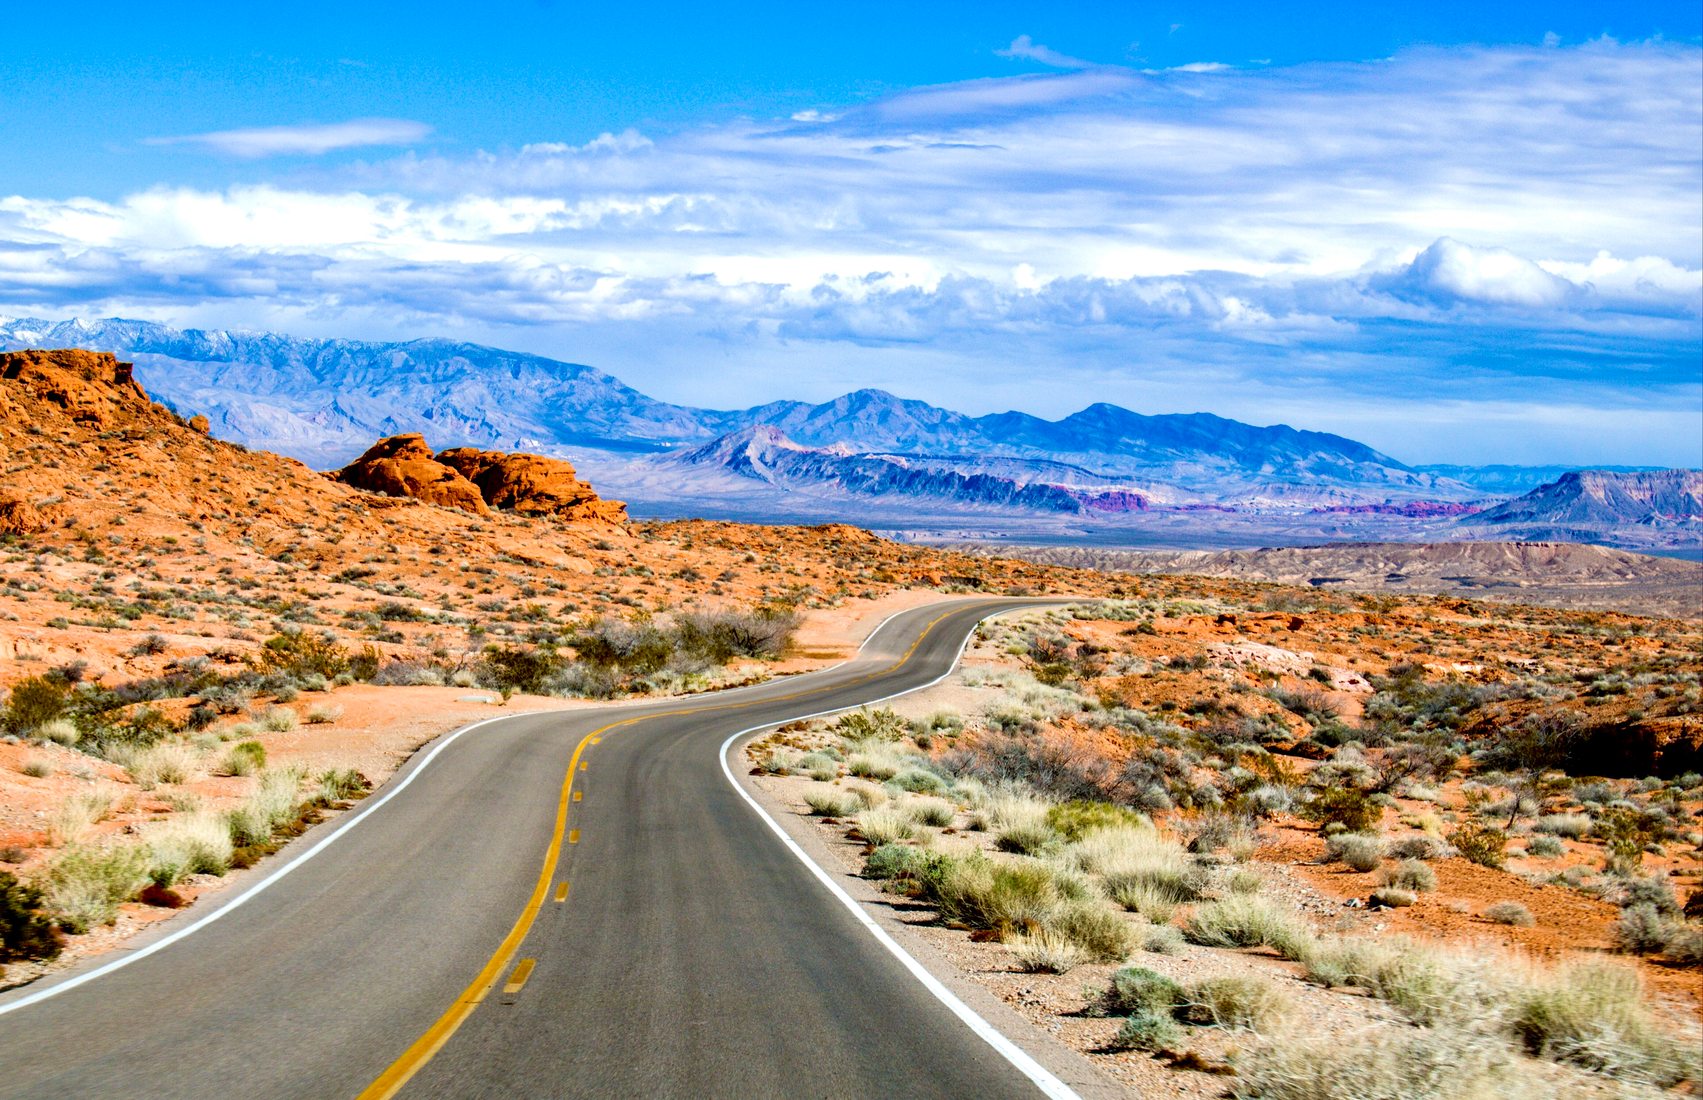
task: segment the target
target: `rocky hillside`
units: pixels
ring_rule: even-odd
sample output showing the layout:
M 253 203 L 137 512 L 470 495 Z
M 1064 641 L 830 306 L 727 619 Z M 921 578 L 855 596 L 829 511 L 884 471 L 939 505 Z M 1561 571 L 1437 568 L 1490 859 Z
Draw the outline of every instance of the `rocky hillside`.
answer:
M 1703 532 L 1703 470 L 1671 469 L 1636 472 L 1589 470 L 1570 472 L 1519 497 L 1478 514 L 1473 523 L 1530 530 L 1585 530 L 1636 526 L 1687 528 Z

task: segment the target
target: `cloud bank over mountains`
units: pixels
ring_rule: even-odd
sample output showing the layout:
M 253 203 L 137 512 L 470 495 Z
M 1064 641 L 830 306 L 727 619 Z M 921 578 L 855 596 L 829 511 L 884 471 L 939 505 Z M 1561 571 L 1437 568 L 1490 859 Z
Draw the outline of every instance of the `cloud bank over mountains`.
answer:
M 337 126 L 227 131 L 190 140 L 237 157 L 308 154 L 327 143 L 425 144 L 417 151 L 338 168 L 297 167 L 220 190 L 145 185 L 115 201 L 36 195 L 0 196 L 0 312 L 131 316 L 353 336 L 465 335 L 598 362 L 671 399 L 709 402 L 708 388 L 741 387 L 740 400 L 822 396 L 859 384 L 885 385 L 971 407 L 1067 411 L 1087 393 L 1158 412 L 1202 407 L 1263 422 L 1286 418 L 1394 447 L 1393 432 L 1425 430 L 1480 443 L 1491 428 L 1518 436 L 1474 458 L 1695 462 L 1703 282 L 1700 50 L 1694 44 L 1597 42 L 1574 48 L 1417 49 L 1374 63 L 1142 71 L 1081 63 L 1022 36 L 1006 52 L 1059 70 L 928 87 L 794 117 L 471 153 L 429 142 L 425 124 L 371 118 Z M 1595 450 L 1561 453 L 1566 437 L 1590 424 Z M 1036 394 L 1037 375 L 1059 392 Z

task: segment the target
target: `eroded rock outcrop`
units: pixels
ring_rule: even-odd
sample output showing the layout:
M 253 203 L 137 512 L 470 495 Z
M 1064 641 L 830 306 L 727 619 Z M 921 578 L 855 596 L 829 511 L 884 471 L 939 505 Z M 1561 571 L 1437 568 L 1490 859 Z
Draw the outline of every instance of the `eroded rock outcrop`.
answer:
M 624 524 L 627 519 L 624 503 L 600 498 L 589 484 L 579 479 L 572 465 L 566 461 L 532 454 L 485 451 L 474 448 L 456 448 L 434 454 L 420 434 L 403 434 L 381 440 L 354 462 L 332 475 L 338 480 L 354 487 L 391 496 L 407 497 L 483 515 L 494 509 L 532 516 L 551 516 L 577 523 Z
M 335 479 L 356 488 L 389 496 L 406 497 L 478 514 L 488 514 L 489 510 L 478 488 L 453 468 L 439 462 L 421 434 L 403 434 L 382 439 L 349 465 L 336 472 Z
M 623 502 L 601 499 L 589 484 L 578 478 L 573 465 L 563 460 L 525 453 L 511 454 L 467 448 L 455 448 L 438 453 L 436 460 L 452 468 L 476 486 L 488 506 L 525 515 L 552 515 L 574 522 L 625 523 L 627 518 Z
M 0 535 L 30 535 L 45 529 L 48 524 L 46 518 L 28 501 L 13 494 L 0 492 Z
M 118 361 L 114 355 L 77 349 L 31 350 L 0 352 L 0 412 L 9 412 L 16 396 L 38 409 L 43 405 L 56 408 L 76 424 L 109 429 L 138 421 L 171 416 L 167 410 L 154 404 L 132 374 L 133 364 Z

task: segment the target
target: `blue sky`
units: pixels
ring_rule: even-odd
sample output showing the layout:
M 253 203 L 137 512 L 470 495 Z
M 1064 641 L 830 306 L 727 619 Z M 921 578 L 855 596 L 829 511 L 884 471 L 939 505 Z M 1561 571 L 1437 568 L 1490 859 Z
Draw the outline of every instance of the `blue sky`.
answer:
M 74 28 L 39 8 L 9 12 L 0 172 L 0 315 L 137 315 L 182 324 L 384 339 L 446 334 L 593 363 L 660 397 L 726 407 L 876 385 L 976 413 L 1014 407 L 1055 416 L 1100 399 L 1147 411 L 1198 411 L 1340 431 L 1411 461 L 1703 463 L 1703 31 L 1696 3 L 1632 5 L 949 4 L 616 6 L 538 2 L 484 7 L 297 5 L 264 12 L 186 3 L 139 20 L 133 7 L 85 5 Z

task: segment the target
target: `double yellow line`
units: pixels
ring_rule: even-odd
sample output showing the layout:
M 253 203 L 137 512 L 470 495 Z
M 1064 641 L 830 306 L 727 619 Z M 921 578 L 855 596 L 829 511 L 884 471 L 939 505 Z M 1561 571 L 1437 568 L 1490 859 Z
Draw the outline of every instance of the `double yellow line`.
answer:
M 550 890 L 557 869 L 571 801 L 575 801 L 573 785 L 576 774 L 583 768 L 582 757 L 588 746 L 599 742 L 604 733 L 654 718 L 673 717 L 751 706 L 750 701 L 709 705 L 625 718 L 590 731 L 577 743 L 569 762 L 560 792 L 552 838 L 545 853 L 541 872 L 525 907 L 493 955 L 453 1004 L 371 1084 L 358 1095 L 357 1100 L 389 1100 L 437 1054 L 488 994 L 525 939 Z M 843 689 L 898 671 L 911 661 L 919 647 L 940 622 L 965 608 L 954 608 L 931 619 L 903 655 L 892 665 L 839 685 L 831 685 L 755 701 L 759 703 L 782 702 Z

